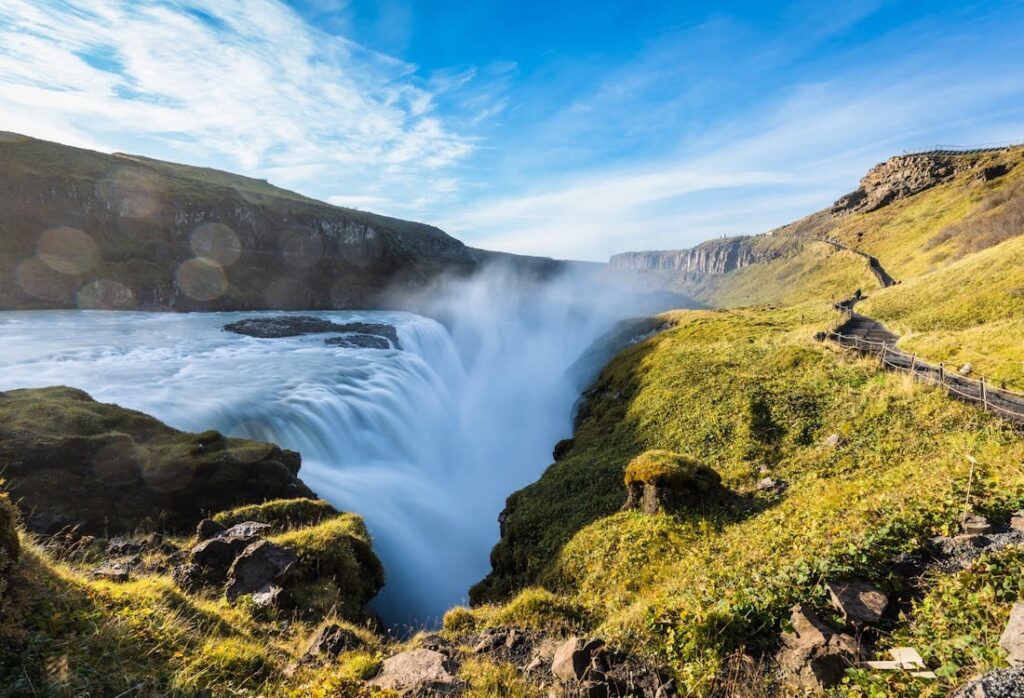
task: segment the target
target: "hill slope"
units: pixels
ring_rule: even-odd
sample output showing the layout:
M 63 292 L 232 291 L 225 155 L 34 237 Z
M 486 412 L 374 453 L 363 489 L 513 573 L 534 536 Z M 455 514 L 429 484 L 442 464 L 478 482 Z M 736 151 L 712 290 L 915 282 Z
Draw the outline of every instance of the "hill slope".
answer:
M 493 254 L 469 248 L 435 227 L 325 204 L 253 178 L 122 154 L 109 155 L 0 132 L 0 309 L 77 307 L 181 310 L 374 308 L 394 304 L 394 294 L 421 288 L 442 272 L 465 273 L 496 256 L 542 274 L 559 266 L 550 260 Z

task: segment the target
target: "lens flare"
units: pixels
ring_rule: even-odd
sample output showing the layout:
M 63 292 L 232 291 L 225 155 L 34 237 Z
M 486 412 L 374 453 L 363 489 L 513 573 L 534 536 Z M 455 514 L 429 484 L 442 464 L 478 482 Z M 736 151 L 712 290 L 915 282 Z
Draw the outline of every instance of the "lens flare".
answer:
M 209 259 L 223 266 L 229 266 L 239 259 L 241 252 L 241 243 L 238 237 L 232 229 L 226 225 L 218 223 L 203 223 L 194 230 L 190 238 L 190 245 L 195 257 Z
M 159 176 L 138 167 L 126 166 L 118 169 L 110 176 L 97 181 L 95 188 L 96 195 L 112 210 L 122 217 L 133 218 L 154 218 L 162 211 L 165 187 L 163 181 Z M 117 154 L 115 158 L 130 159 L 129 156 Z
M 228 287 L 228 281 L 221 266 L 216 261 L 206 258 L 198 257 L 186 261 L 179 266 L 176 275 L 177 282 L 182 291 L 191 298 L 201 301 L 209 301 L 218 298 L 224 294 Z
M 51 268 L 63 274 L 74 275 L 82 274 L 94 268 L 100 259 L 99 248 L 91 236 L 80 230 L 68 227 L 60 227 L 45 231 L 40 237 L 38 244 L 38 257 Z
M 102 279 L 91 282 L 83 287 L 78 291 L 77 299 L 79 308 L 84 309 L 112 310 L 117 309 L 130 309 L 135 307 L 135 299 L 131 289 L 117 281 Z
M 76 285 L 74 279 L 56 271 L 35 256 L 21 263 L 17 269 L 15 274 L 19 287 L 27 294 L 38 299 L 50 301 L 70 301 L 75 297 Z

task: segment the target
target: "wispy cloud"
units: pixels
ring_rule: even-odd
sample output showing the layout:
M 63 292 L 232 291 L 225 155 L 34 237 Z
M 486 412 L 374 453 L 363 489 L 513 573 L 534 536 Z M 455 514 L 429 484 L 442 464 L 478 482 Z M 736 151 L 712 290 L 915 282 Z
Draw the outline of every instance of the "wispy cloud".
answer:
M 7 0 L 0 6 L 0 127 L 94 148 L 130 147 L 132 142 L 161 143 L 168 151 L 191 155 L 190 161 L 220 160 L 224 166 L 254 172 L 281 172 L 300 181 L 311 173 L 335 179 L 337 191 L 361 187 L 360 179 L 404 181 L 450 167 L 472 153 L 474 141 L 452 130 L 437 112 L 430 87 L 415 79 L 415 66 L 366 49 L 353 42 L 315 30 L 285 5 L 274 0 L 192 0 L 140 3 L 133 0 L 78 0 L 72 3 Z
M 817 210 L 856 186 L 857 179 L 873 164 L 904 149 L 943 143 L 982 143 L 1024 139 L 1024 72 L 992 68 L 1020 62 L 1020 51 L 978 45 L 978 27 L 947 33 L 938 46 L 931 32 L 909 27 L 895 41 L 899 52 L 873 45 L 853 55 L 858 60 L 836 60 L 829 70 L 806 70 L 805 79 L 782 84 L 765 94 L 753 86 L 759 75 L 751 75 L 740 94 L 750 103 L 698 122 L 687 115 L 702 103 L 703 80 L 689 83 L 691 104 L 661 100 L 654 107 L 667 110 L 653 116 L 643 109 L 647 100 L 632 95 L 649 90 L 653 76 L 665 79 L 684 49 L 670 43 L 615 71 L 615 85 L 605 81 L 589 96 L 556 113 L 549 124 L 568 141 L 574 129 L 584 129 L 588 142 L 605 129 L 592 115 L 614 113 L 619 134 L 631 123 L 654 134 L 657 120 L 676 121 L 677 144 L 656 152 L 563 171 L 501 196 L 488 196 L 443 218 L 440 225 L 480 246 L 515 252 L 601 260 L 625 250 L 682 248 L 716 236 L 759 233 Z M 721 34 L 718 20 L 699 28 L 694 43 L 706 49 L 708 30 Z M 799 46 L 761 46 L 765 54 L 801 55 Z M 864 9 L 821 33 L 824 39 L 868 12 Z M 623 115 L 630 108 L 636 113 L 632 120 Z

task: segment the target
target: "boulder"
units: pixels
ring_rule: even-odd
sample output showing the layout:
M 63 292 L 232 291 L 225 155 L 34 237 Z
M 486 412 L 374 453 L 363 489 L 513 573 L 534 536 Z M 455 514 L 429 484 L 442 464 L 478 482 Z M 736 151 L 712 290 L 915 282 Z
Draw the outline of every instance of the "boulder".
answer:
M 820 691 L 837 685 L 842 679 L 847 668 L 855 665 L 862 653 L 861 645 L 850 635 L 837 633 L 821 620 L 807 604 L 797 604 L 791 610 L 791 623 L 793 630 L 782 634 L 783 647 L 777 656 L 777 661 L 782 671 L 784 681 L 789 687 L 801 690 Z
M 1024 667 L 1024 602 L 1018 601 L 1013 607 L 1008 621 L 999 641 L 999 646 L 1007 652 L 1007 661 L 1013 667 Z
M 978 514 L 967 513 L 961 517 L 962 531 L 968 535 L 983 535 L 989 533 L 992 527 L 986 518 Z
M 143 542 L 134 541 L 121 537 L 114 537 L 109 540 L 106 546 L 105 551 L 107 555 L 113 557 L 140 554 L 144 547 Z
M 1024 668 L 1011 668 L 993 671 L 981 677 L 972 680 L 951 694 L 951 698 L 1024 698 Z
M 438 651 L 427 649 L 417 649 L 401 653 L 385 659 L 378 675 L 370 681 L 369 685 L 386 690 L 394 691 L 407 695 L 415 693 L 422 694 L 438 694 L 442 695 L 456 693 L 462 688 L 462 682 L 457 678 L 458 665 L 455 661 Z
M 228 572 L 228 581 L 225 591 L 228 600 L 233 603 L 240 595 L 266 593 L 269 587 L 282 585 L 287 579 L 298 560 L 296 553 L 290 549 L 264 540 L 258 540 L 250 545 L 236 557 Z
M 195 534 L 195 538 L 200 541 L 204 541 L 221 534 L 226 530 L 225 526 L 212 519 L 207 518 L 200 521 L 197 525 Z
M 190 559 L 193 565 L 200 570 L 202 578 L 209 583 L 218 583 L 224 579 L 237 555 L 258 539 L 246 537 L 217 537 L 199 543 L 190 551 Z
M 171 568 L 171 576 L 175 583 L 181 588 L 187 591 L 191 591 L 201 586 L 203 579 L 202 569 L 198 565 L 191 563 L 182 563 Z
M 217 536 L 219 537 L 231 540 L 238 539 L 250 539 L 250 540 L 268 535 L 272 531 L 272 526 L 265 523 L 253 521 L 247 521 L 232 526 Z
M 280 607 L 282 603 L 283 589 L 279 585 L 270 584 L 251 594 L 251 598 L 254 610 L 258 612 L 263 612 Z
M 880 621 L 888 605 L 888 596 L 867 582 L 856 580 L 834 583 L 828 583 L 826 587 L 830 595 L 833 607 L 842 614 L 845 621 L 854 625 L 876 624 Z
M 827 437 L 824 441 L 825 445 L 833 448 L 838 447 L 844 444 L 844 440 L 838 433 L 833 433 Z
M 356 342 L 355 346 L 364 346 L 359 343 L 367 340 L 359 338 L 383 339 L 386 346 L 379 346 L 379 342 L 371 348 L 401 348 L 396 328 L 388 324 L 363 322 L 337 323 L 329 319 L 298 315 L 263 318 L 248 318 L 225 325 L 223 329 L 229 332 L 259 338 L 283 338 L 311 334 L 339 333 L 343 336 L 329 338 L 325 343 L 346 346 L 345 342 Z
M 1024 511 L 1018 511 L 1011 514 L 1010 525 L 1010 529 L 1014 531 L 1024 532 Z
M 127 582 L 130 576 L 130 567 L 126 563 L 120 562 L 106 562 L 96 568 L 91 572 L 94 578 L 107 580 L 120 583 Z
M 551 667 L 551 673 L 565 683 L 579 682 L 599 678 L 603 680 L 605 667 L 596 665 L 604 647 L 604 641 L 597 639 L 589 640 L 575 636 L 569 638 L 558 647 L 553 656 Z M 600 671 L 600 677 L 596 676 Z
M 971 363 L 964 363 L 958 370 L 959 375 L 968 376 L 973 372 L 973 367 Z
M 788 487 L 788 483 L 784 480 L 778 478 L 768 477 L 764 477 L 757 483 L 756 488 L 757 491 L 779 494 L 783 493 Z
M 336 623 L 329 623 L 318 630 L 312 637 L 307 644 L 301 660 L 304 663 L 315 663 L 322 660 L 335 658 L 344 652 L 356 649 L 363 646 L 363 641 L 355 632 Z

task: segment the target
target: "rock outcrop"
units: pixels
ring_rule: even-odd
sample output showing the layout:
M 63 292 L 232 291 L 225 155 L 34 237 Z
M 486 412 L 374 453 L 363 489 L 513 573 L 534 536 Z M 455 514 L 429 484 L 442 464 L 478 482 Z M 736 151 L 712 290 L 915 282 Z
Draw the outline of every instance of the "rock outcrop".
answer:
M 783 647 L 777 657 L 786 684 L 795 689 L 817 691 L 837 685 L 843 678 L 846 668 L 853 666 L 864 652 L 856 639 L 849 635 L 836 632 L 823 622 L 807 604 L 798 604 L 791 609 L 791 630 L 782 634 Z
M 205 513 L 279 498 L 316 497 L 298 478 L 300 454 L 266 443 L 225 437 L 214 431 L 194 434 L 177 431 L 140 412 L 96 402 L 84 391 L 63 387 L 0 392 L 0 467 L 13 498 L 24 509 L 30 531 L 52 534 L 69 525 L 78 525 L 83 533 L 122 532 L 155 527 L 183 533 L 192 532 Z
M 415 649 L 392 656 L 385 660 L 378 675 L 368 683 L 372 686 L 405 694 L 446 695 L 456 693 L 463 684 L 457 677 L 458 663 L 447 655 L 433 649 Z
M 757 238 L 738 237 L 707 241 L 691 249 L 660 251 L 627 252 L 611 256 L 609 263 L 612 268 L 645 271 L 669 271 L 698 276 L 710 276 L 719 275 L 752 265 L 766 263 L 779 257 L 782 252 L 779 248 L 764 248 L 751 243 Z
M 651 450 L 640 454 L 628 464 L 624 478 L 627 491 L 627 499 L 622 510 L 637 510 L 647 514 L 663 512 L 673 512 L 681 508 L 697 506 L 721 494 L 721 477 L 712 469 L 681 454 L 660 450 Z
M 861 180 L 858 189 L 842 197 L 833 204 L 831 211 L 836 215 L 874 211 L 900 199 L 906 198 L 949 180 L 959 172 L 971 166 L 972 162 L 958 155 L 926 154 L 916 154 L 893 157 L 871 169 Z

